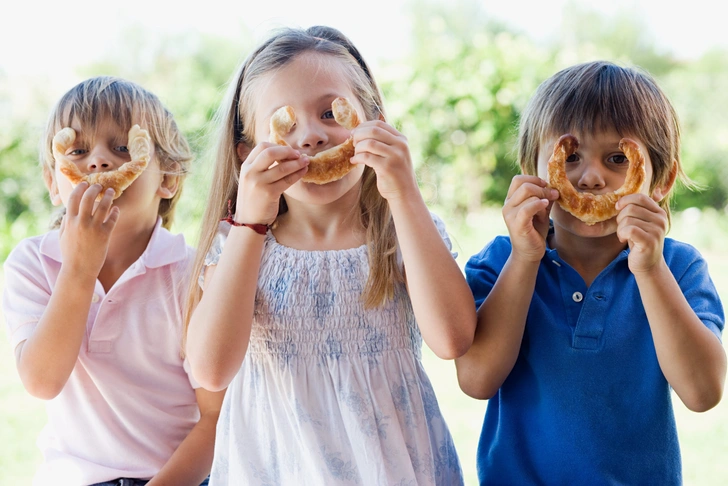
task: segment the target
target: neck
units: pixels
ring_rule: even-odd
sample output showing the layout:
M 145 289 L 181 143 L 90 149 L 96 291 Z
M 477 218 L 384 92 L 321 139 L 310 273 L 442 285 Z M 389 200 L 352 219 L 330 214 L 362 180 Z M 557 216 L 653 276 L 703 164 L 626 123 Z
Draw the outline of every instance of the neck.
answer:
M 156 224 L 156 214 L 153 219 L 139 220 L 127 221 L 121 216 L 112 233 L 106 258 L 99 276 L 99 280 L 107 292 L 113 285 L 130 266 L 139 259 L 146 249 Z
M 335 202 L 325 205 L 311 205 L 287 198 L 288 211 L 279 217 L 277 227 L 273 231 L 278 242 L 289 247 L 305 250 L 337 250 L 357 247 L 363 244 L 365 240 L 365 231 L 361 224 L 359 205 L 359 191 L 357 187 Z
M 598 274 L 612 262 L 627 245 L 619 241 L 615 233 L 603 237 L 587 238 L 576 236 L 570 233 L 555 231 L 549 240 L 551 247 L 557 250 L 560 257 L 577 271 L 584 280 L 587 286 L 591 284 Z

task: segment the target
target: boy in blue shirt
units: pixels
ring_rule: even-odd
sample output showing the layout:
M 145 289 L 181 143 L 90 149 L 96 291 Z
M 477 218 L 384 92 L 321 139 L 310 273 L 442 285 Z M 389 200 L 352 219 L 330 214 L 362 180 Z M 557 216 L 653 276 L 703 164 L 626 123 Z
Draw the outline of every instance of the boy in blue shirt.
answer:
M 480 484 L 682 484 L 680 452 L 671 399 L 671 388 L 691 411 L 706 411 L 720 402 L 726 374 L 726 356 L 721 341 L 725 313 L 703 258 L 694 247 L 665 237 L 670 223 L 669 196 L 677 178 L 689 184 L 680 164 L 679 125 L 675 111 L 652 77 L 642 71 L 605 62 L 590 62 L 566 68 L 542 83 L 523 113 L 519 129 L 519 161 L 523 174 L 513 179 L 502 211 L 510 237 L 498 236 L 468 262 L 464 270 L 478 307 L 478 325 L 473 346 L 456 364 L 460 387 L 468 396 L 489 400 L 478 448 L 477 462 Z M 617 216 L 595 224 L 586 224 L 555 203 L 560 193 L 547 183 L 547 167 L 555 142 L 566 132 L 575 135 L 580 145 L 565 163 L 567 177 L 579 193 L 608 194 L 623 186 L 629 162 L 618 144 L 624 136 L 636 141 L 645 157 L 645 181 L 640 192 L 622 197 L 616 204 Z

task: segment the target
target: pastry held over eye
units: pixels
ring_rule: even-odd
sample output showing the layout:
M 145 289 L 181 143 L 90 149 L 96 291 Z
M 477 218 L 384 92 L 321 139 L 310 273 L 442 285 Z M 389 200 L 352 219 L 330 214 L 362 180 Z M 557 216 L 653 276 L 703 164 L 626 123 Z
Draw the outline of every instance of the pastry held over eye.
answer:
M 104 189 L 97 199 L 101 198 L 105 190 L 110 188 L 114 190 L 113 199 L 117 199 L 130 184 L 142 173 L 149 163 L 151 151 L 151 140 L 147 130 L 141 129 L 139 125 L 135 125 L 129 130 L 127 147 L 129 151 L 131 159 L 115 170 L 85 174 L 65 155 L 67 149 L 73 145 L 76 137 L 76 131 L 69 127 L 63 128 L 53 138 L 52 146 L 54 157 L 61 173 L 75 186 L 85 180 L 90 184 L 100 184 Z
M 309 162 L 308 170 L 302 180 L 309 183 L 324 184 L 341 179 L 355 166 L 349 162 L 355 153 L 353 141 L 351 136 L 341 144 L 309 157 Z M 295 114 L 291 106 L 285 106 L 278 109 L 272 116 L 270 120 L 270 131 L 269 142 L 281 145 L 288 145 L 282 137 L 292 129 L 295 123 Z M 332 103 L 332 109 L 336 122 L 348 130 L 355 128 L 360 122 L 356 110 L 346 98 L 338 97 Z
M 576 191 L 566 175 L 565 163 L 568 158 L 575 153 L 579 145 L 578 141 L 571 133 L 560 136 L 554 147 L 553 153 L 548 163 L 548 184 L 559 191 L 559 197 L 557 201 L 562 208 L 588 225 L 604 221 L 616 216 L 618 212 L 615 207 L 616 202 L 623 196 L 639 192 L 645 179 L 645 159 L 636 142 L 627 138 L 621 138 L 619 148 L 625 155 L 629 161 L 629 165 L 623 186 L 612 193 L 596 195 L 591 193 Z

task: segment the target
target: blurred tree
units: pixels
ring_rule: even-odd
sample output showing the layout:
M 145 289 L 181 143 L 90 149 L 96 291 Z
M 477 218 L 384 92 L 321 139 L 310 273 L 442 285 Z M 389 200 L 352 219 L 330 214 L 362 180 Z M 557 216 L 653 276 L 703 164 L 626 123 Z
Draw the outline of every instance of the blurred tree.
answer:
M 503 202 L 512 176 L 519 170 L 515 164 L 518 114 L 539 82 L 552 72 L 555 53 L 536 46 L 528 39 L 487 18 L 474 1 L 460 1 L 457 6 L 421 3 L 413 10 L 414 48 L 410 62 L 383 85 L 389 113 L 396 124 L 410 140 L 422 189 L 428 201 L 460 215 L 479 209 L 483 203 Z
M 728 182 L 727 169 L 717 164 L 719 154 L 726 153 L 728 122 L 720 118 L 728 107 L 726 91 L 718 87 L 728 84 L 725 52 L 715 52 L 696 62 L 679 61 L 656 45 L 643 20 L 627 11 L 609 17 L 573 2 L 564 6 L 561 24 L 553 38 L 539 44 L 505 25 L 493 21 L 474 0 L 459 0 L 457 4 L 445 6 L 434 2 L 417 2 L 413 12 L 414 37 L 412 58 L 407 63 L 390 66 L 383 86 L 391 119 L 409 138 L 422 188 L 429 201 L 457 215 L 477 210 L 482 204 L 502 204 L 511 179 L 518 171 L 516 164 L 516 133 L 519 114 L 539 83 L 562 68 L 580 62 L 602 59 L 643 68 L 657 78 L 683 118 L 684 162 L 688 174 L 702 184 L 705 190 L 696 192 L 678 189 L 677 207 L 725 207 Z M 713 110 L 706 118 L 703 110 L 708 106 L 725 107 Z

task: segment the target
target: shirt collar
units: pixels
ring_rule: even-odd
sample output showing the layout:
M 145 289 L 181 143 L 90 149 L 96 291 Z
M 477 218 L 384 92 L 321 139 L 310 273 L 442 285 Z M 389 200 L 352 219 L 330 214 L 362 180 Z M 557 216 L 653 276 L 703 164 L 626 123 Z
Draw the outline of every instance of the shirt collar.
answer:
M 558 255 L 558 251 L 550 246 L 548 241 L 548 237 L 554 233 L 554 228 L 553 223 L 554 222 L 550 221 L 546 242 L 546 251 L 544 257 L 550 260 L 559 259 L 557 260 L 562 261 Z M 630 251 L 628 246 L 618 254 L 615 258 L 612 263 L 615 263 L 628 258 Z
M 158 217 L 151 237 L 146 249 L 139 260 L 146 268 L 156 268 L 171 264 L 185 259 L 187 254 L 186 244 L 182 234 L 172 234 L 166 228 L 162 227 L 162 218 Z M 40 244 L 40 253 L 58 262 L 62 262 L 62 255 L 60 247 L 59 230 L 54 230 L 45 234 Z

